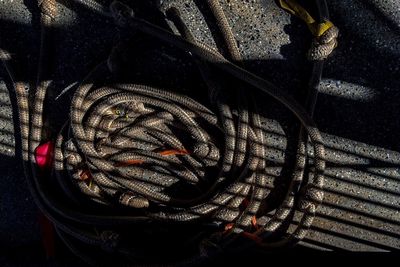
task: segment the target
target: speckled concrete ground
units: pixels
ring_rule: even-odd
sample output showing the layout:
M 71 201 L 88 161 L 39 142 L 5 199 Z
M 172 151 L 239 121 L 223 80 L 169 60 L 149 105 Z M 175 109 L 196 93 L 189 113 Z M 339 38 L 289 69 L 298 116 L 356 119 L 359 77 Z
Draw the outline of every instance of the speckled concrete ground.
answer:
M 326 183 L 326 198 L 318 212 L 314 225 L 302 245 L 324 250 L 379 251 L 400 251 L 400 141 L 399 136 L 400 90 L 400 3 L 396 0 L 330 0 L 329 6 L 332 19 L 340 29 L 339 47 L 328 61 L 324 72 L 315 119 L 321 130 L 328 149 L 328 163 Z M 282 89 L 297 96 L 307 74 L 304 54 L 307 49 L 309 36 L 305 26 L 276 7 L 272 0 L 230 0 L 224 7 L 244 57 L 244 67 L 278 84 Z M 0 68 L 0 167 L 2 171 L 0 187 L 0 248 L 27 245 L 38 240 L 37 211 L 30 197 L 23 178 L 21 168 L 15 158 L 12 115 L 8 90 L 3 80 L 4 70 Z M 107 22 L 83 8 L 74 5 L 66 7 L 61 5 L 62 10 L 57 20 L 57 54 L 56 77 L 60 91 L 71 83 L 82 78 L 83 73 L 107 54 L 115 37 L 115 30 Z M 38 39 L 36 26 L 31 27 L 32 13 L 37 14 L 30 0 L 0 0 L 0 46 L 14 53 L 21 79 L 33 79 Z M 276 166 L 282 166 L 292 141 L 286 137 L 295 128 L 290 119 L 286 120 L 287 112 L 278 105 L 267 99 L 263 100 L 268 120 L 263 123 L 268 131 L 270 146 L 268 160 Z M 164 1 L 163 8 L 172 5 L 177 6 L 197 38 L 214 45 L 212 26 L 210 31 L 205 19 L 207 11 L 203 8 L 202 1 L 182 0 Z M 282 176 L 281 168 L 269 168 L 271 175 Z M 64 115 L 65 111 L 60 104 L 54 111 Z

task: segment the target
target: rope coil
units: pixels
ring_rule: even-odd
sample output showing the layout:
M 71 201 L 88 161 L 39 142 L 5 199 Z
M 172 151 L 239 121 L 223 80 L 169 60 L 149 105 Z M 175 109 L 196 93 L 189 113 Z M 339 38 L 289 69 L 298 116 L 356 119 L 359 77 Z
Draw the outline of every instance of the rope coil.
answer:
M 111 13 L 101 14 L 114 17 L 116 24 L 129 30 L 139 31 L 192 56 L 209 90 L 211 109 L 188 97 L 164 89 L 135 84 L 124 84 L 109 82 L 105 77 L 116 71 L 111 57 L 90 73 L 77 89 L 71 102 L 70 119 L 56 137 L 52 186 L 56 186 L 63 197 L 71 202 L 66 205 L 51 194 L 47 194 L 48 187 L 40 177 L 43 173 L 30 156 L 33 168 L 25 167 L 32 191 L 39 206 L 55 224 L 58 231 L 71 248 L 76 252 L 70 239 L 97 246 L 108 252 L 126 254 L 126 249 L 119 246 L 126 241 L 119 233 L 118 225 L 126 223 L 132 224 L 150 219 L 158 222 L 175 223 L 206 221 L 217 223 L 218 229 L 198 243 L 199 257 L 203 258 L 219 253 L 241 236 L 265 247 L 281 247 L 291 245 L 304 237 L 313 220 L 316 209 L 323 199 L 324 149 L 322 138 L 310 115 L 314 110 L 307 111 L 296 101 L 273 84 L 240 67 L 241 56 L 234 37 L 218 0 L 208 0 L 207 3 L 215 16 L 229 52 L 227 57 L 222 56 L 216 49 L 197 41 L 182 21 L 175 22 L 180 29 L 181 37 L 137 17 L 129 6 L 114 0 L 110 7 Z M 284 200 L 276 209 L 269 220 L 260 220 L 260 207 L 272 190 L 267 187 L 265 134 L 261 123 L 262 116 L 251 93 L 244 95 L 242 87 L 235 90 L 238 96 L 234 100 L 222 93 L 217 81 L 209 80 L 210 65 L 232 76 L 246 86 L 257 89 L 277 100 L 291 111 L 299 120 L 302 125 L 293 175 Z M 332 24 L 315 22 L 314 18 L 309 24 L 316 39 L 308 55 L 310 60 L 320 61 L 326 58 L 336 46 L 338 31 Z M 37 88 L 29 132 L 23 131 L 25 139 L 31 133 L 29 143 L 22 143 L 32 152 L 43 139 L 42 130 L 43 108 L 48 82 Z M 268 238 L 277 232 L 294 212 L 301 212 L 301 218 L 297 228 L 277 241 L 272 241 Z M 306 185 L 303 180 L 304 170 L 307 163 L 306 150 L 309 137 L 314 150 L 314 164 L 313 177 Z M 39 0 L 43 17 L 56 18 L 55 0 Z M 27 122 L 26 95 L 21 93 L 19 104 L 21 121 Z M 304 11 L 292 4 L 296 1 L 287 0 L 283 6 L 287 9 L 310 19 Z M 101 210 L 81 209 L 83 199 L 90 199 L 89 204 Z M 122 207 L 129 209 L 130 215 L 109 210 Z M 97 227 L 112 227 L 113 231 L 97 233 Z M 47 18 L 42 20 L 43 31 L 53 22 Z M 321 68 L 315 68 L 312 79 L 320 76 Z M 86 5 L 102 9 L 91 0 Z M 195 256 L 184 263 L 193 263 L 198 257 Z M 181 18 L 175 10 L 175 17 Z M 19 93 L 23 87 L 16 87 Z M 39 79 L 42 71 L 39 66 Z

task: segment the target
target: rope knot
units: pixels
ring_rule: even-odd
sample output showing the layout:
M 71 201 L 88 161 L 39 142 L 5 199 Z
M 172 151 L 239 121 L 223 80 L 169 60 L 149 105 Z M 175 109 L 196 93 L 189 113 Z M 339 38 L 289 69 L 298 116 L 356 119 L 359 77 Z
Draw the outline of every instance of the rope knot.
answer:
M 57 10 L 56 1 L 54 0 L 38 0 L 38 5 L 41 10 L 42 14 L 46 15 L 53 19 L 57 16 Z
M 311 47 L 308 53 L 308 59 L 311 61 L 323 60 L 327 58 L 333 51 L 337 46 L 337 38 L 339 34 L 339 30 L 336 26 L 332 25 L 331 27 L 324 32 L 321 36 L 315 37 L 311 45 Z

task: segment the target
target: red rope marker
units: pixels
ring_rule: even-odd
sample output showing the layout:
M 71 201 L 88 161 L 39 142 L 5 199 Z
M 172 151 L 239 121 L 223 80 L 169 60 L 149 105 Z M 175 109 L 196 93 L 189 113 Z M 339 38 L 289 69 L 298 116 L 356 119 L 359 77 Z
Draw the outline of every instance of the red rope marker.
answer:
M 41 230 L 42 238 L 42 242 L 47 258 L 53 258 L 55 255 L 55 231 L 53 223 L 42 213 L 40 213 L 39 216 L 39 225 Z
M 54 145 L 52 141 L 48 141 L 48 142 L 42 144 L 37 147 L 35 151 L 35 158 L 36 164 L 40 167 L 38 168 L 45 169 L 50 168 L 52 164 L 52 160 L 54 152 Z

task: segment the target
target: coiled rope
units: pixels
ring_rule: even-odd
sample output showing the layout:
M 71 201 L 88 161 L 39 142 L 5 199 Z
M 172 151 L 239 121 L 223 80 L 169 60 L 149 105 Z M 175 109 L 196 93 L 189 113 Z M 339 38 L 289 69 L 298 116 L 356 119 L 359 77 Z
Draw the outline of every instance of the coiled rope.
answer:
M 184 23 L 176 9 L 170 9 L 169 14 L 182 35 L 178 36 L 166 30 L 136 17 L 131 8 L 118 1 L 112 2 L 109 14 L 93 0 L 85 3 L 107 17 L 112 15 L 119 26 L 147 34 L 192 56 L 209 89 L 211 109 L 186 96 L 163 89 L 144 85 L 115 83 L 104 78 L 110 73 L 107 62 L 100 63 L 84 80 L 77 89 L 71 102 L 70 119 L 56 136 L 52 180 L 45 182 L 43 176 L 49 176 L 48 170 L 38 168 L 35 156 L 38 145 L 46 140 L 43 124 L 43 108 L 50 81 L 42 81 L 43 64 L 45 57 L 46 29 L 50 27 L 57 14 L 55 0 L 38 1 L 42 11 L 42 45 L 37 86 L 29 120 L 27 92 L 15 82 L 17 96 L 26 174 L 36 202 L 56 227 L 59 234 L 71 249 L 91 263 L 96 264 L 75 247 L 76 240 L 122 255 L 131 255 L 134 251 L 126 252 L 118 232 L 119 225 L 132 225 L 145 222 L 158 222 L 166 224 L 208 222 L 216 223 L 217 227 L 212 234 L 201 240 L 197 255 L 179 263 L 184 265 L 196 262 L 230 246 L 240 236 L 248 237 L 260 245 L 268 247 L 281 247 L 294 244 L 304 237 L 313 220 L 316 209 L 323 199 L 324 148 L 321 136 L 311 117 L 316 101 L 316 91 L 322 71 L 323 61 L 335 48 L 338 30 L 332 25 L 314 39 L 308 58 L 314 62 L 306 109 L 296 101 L 273 84 L 240 67 L 241 56 L 228 22 L 218 0 L 206 0 L 216 20 L 228 51 L 225 57 L 213 48 L 196 40 Z M 262 202 L 268 195 L 265 154 L 266 147 L 264 131 L 261 126 L 261 116 L 251 93 L 245 93 L 243 86 L 261 91 L 277 100 L 291 111 L 301 123 L 295 167 L 285 199 L 270 218 L 261 224 L 257 219 L 264 215 L 258 213 Z M 233 99 L 209 75 L 211 66 L 234 77 L 243 83 L 232 91 Z M 273 241 L 269 239 L 296 210 L 302 214 L 301 220 L 294 231 Z M 306 146 L 309 139 L 314 151 L 313 177 L 306 183 L 303 178 L 307 160 Z M 317 0 L 321 22 L 327 21 L 326 2 Z M 97 228 L 113 229 L 98 233 Z M 32 169 L 25 164 L 30 161 Z M 28 132 L 25 125 L 31 125 Z M 190 193 L 182 194 L 186 190 Z

